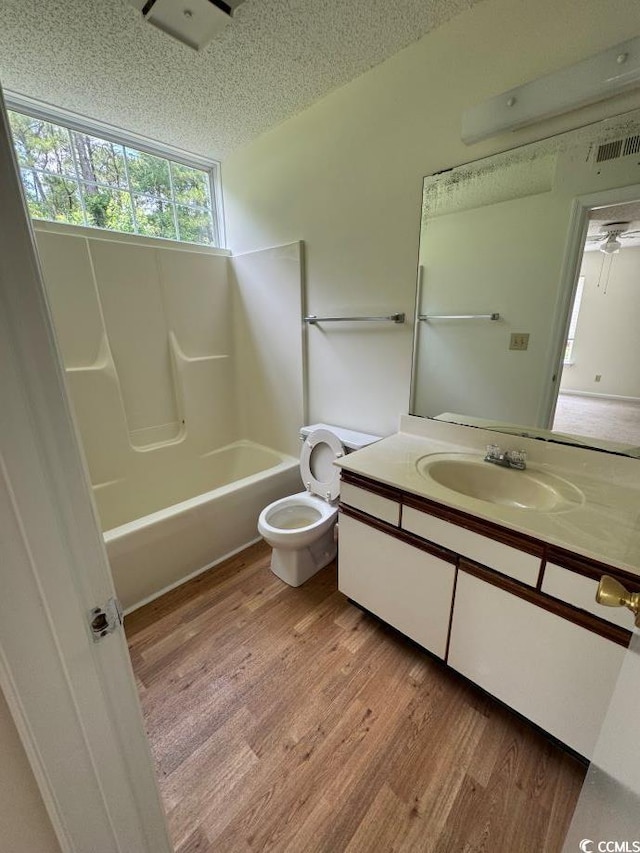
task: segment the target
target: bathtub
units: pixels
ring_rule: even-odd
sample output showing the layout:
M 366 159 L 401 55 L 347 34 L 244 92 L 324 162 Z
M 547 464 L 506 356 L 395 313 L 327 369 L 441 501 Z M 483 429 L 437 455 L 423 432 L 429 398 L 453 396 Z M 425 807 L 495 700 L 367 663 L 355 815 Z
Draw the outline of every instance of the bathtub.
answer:
M 298 459 L 247 441 L 240 441 L 178 465 L 157 465 L 136 483 L 130 479 L 113 481 L 94 486 L 94 496 L 104 532 L 104 539 L 118 597 L 127 613 L 257 541 L 257 519 L 264 505 L 302 489 Z

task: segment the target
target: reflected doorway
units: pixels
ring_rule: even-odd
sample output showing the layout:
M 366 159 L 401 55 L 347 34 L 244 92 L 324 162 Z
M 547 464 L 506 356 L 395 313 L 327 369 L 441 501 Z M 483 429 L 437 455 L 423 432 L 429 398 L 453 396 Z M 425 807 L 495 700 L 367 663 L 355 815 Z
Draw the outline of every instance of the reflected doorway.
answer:
M 565 346 L 559 392 L 551 428 L 557 432 L 579 434 L 640 447 L 640 337 L 637 332 L 640 315 L 640 201 L 591 209 Z

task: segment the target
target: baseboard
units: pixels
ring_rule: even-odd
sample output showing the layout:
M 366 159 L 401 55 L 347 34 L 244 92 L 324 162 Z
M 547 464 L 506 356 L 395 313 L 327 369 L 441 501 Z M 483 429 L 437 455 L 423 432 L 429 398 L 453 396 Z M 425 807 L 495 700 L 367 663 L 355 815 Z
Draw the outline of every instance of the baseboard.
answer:
M 560 389 L 559 396 L 565 395 L 570 396 L 579 396 L 584 397 L 605 399 L 622 402 L 628 402 L 640 404 L 640 397 L 636 397 L 610 394 L 576 390 L 564 389 Z
M 139 602 L 129 607 L 124 610 L 124 617 L 140 608 L 152 602 L 163 595 L 169 592 L 229 559 L 253 545 L 261 541 L 262 537 L 259 536 L 246 543 L 245 543 L 203 567 L 196 570 L 175 582 L 148 596 Z

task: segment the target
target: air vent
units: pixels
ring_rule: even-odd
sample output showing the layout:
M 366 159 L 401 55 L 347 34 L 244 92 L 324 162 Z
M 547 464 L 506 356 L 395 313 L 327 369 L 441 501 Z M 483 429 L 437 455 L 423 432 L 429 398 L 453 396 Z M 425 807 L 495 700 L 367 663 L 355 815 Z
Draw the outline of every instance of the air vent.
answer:
M 640 153 L 640 135 L 635 135 L 630 137 L 625 140 L 624 145 L 623 156 Z
M 615 159 L 621 156 L 623 147 L 623 140 L 617 140 L 599 146 L 597 151 L 596 162 L 600 162 Z
M 129 2 L 141 11 L 145 20 L 167 34 L 196 50 L 201 50 L 210 42 L 212 38 L 229 24 L 234 9 L 224 0 L 129 0 Z M 235 0 L 234 6 L 241 5 L 239 1 Z
M 596 163 L 612 160 L 621 157 L 640 153 L 640 135 L 635 135 L 622 139 L 617 140 L 600 145 L 597 150 L 596 157 Z

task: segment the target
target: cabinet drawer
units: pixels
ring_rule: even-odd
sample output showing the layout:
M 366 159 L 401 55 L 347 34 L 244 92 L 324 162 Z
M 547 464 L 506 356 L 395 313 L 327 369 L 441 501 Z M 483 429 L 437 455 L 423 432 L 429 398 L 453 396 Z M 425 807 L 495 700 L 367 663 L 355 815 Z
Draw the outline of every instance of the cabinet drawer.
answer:
M 339 541 L 338 582 L 340 591 L 438 656 L 445 657 L 455 574 L 455 566 L 350 517 L 341 515 L 339 525 Z
M 402 518 L 402 528 L 406 530 L 474 561 L 531 586 L 536 586 L 541 564 L 541 557 L 523 551 L 410 507 L 404 507 Z
M 634 615 L 625 608 L 610 608 L 596 603 L 595 596 L 598 586 L 598 581 L 584 576 L 553 563 L 547 563 L 545 567 L 543 582 L 541 587 L 542 591 L 578 608 L 588 611 L 598 617 L 628 630 L 633 630 L 634 624 Z
M 457 583 L 448 660 L 449 665 L 586 757 L 590 759 L 603 721 L 625 652 L 623 647 L 480 579 L 459 570 Z
M 400 510 L 400 503 L 391 499 L 348 483 L 343 482 L 341 486 L 340 501 L 345 504 L 368 514 L 394 526 L 399 526 Z

